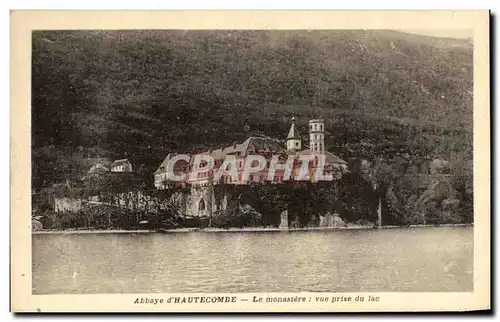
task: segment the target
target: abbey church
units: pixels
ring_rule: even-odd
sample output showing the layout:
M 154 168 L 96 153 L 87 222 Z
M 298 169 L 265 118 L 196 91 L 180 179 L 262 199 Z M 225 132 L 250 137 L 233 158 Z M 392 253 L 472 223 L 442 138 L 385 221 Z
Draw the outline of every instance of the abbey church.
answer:
M 268 176 L 269 166 L 258 172 L 252 174 L 247 178 L 243 177 L 245 158 L 249 155 L 262 155 L 269 161 L 273 155 L 280 155 L 280 159 L 285 163 L 289 156 L 295 156 L 293 173 L 298 174 L 301 164 L 299 160 L 301 156 L 312 156 L 309 166 L 310 180 L 314 181 L 314 174 L 318 164 L 318 156 L 325 156 L 324 170 L 340 177 L 347 169 L 347 163 L 332 153 L 325 150 L 324 138 L 325 130 L 324 119 L 313 119 L 309 121 L 309 148 L 304 148 L 303 140 L 298 131 L 293 116 L 289 132 L 283 145 L 283 140 L 267 137 L 250 137 L 242 143 L 214 150 L 205 151 L 198 154 L 211 156 L 214 160 L 213 170 L 199 174 L 195 177 L 187 175 L 183 185 L 202 185 L 223 183 L 230 184 L 272 183 L 277 184 L 284 182 L 284 169 L 276 169 L 272 180 Z M 222 177 L 220 182 L 214 182 L 214 173 L 222 164 L 227 155 L 235 156 L 238 174 L 237 178 L 229 176 Z M 167 167 L 169 160 L 176 154 L 169 154 L 155 172 L 155 189 L 167 189 L 172 182 L 167 181 Z M 175 164 L 174 171 L 187 174 L 193 166 L 193 157 L 190 163 L 179 161 Z
M 275 138 L 265 137 L 250 137 L 242 143 L 214 150 L 208 150 L 199 154 L 213 157 L 214 163 L 211 171 L 197 173 L 195 177 L 187 175 L 193 167 L 193 158 L 188 162 L 177 161 L 174 165 L 174 172 L 186 174 L 184 182 L 168 181 L 167 170 L 169 161 L 176 154 L 169 154 L 155 172 L 155 186 L 157 190 L 168 189 L 176 185 L 181 185 L 191 192 L 174 195 L 174 199 L 178 200 L 185 214 L 192 217 L 200 217 L 209 216 L 215 212 L 226 210 L 228 203 L 226 195 L 220 203 L 215 201 L 214 191 L 219 184 L 247 185 L 252 184 L 281 184 L 287 181 L 284 169 L 276 169 L 269 179 L 269 161 L 264 169 L 245 176 L 244 171 L 245 160 L 248 155 L 263 155 L 268 162 L 274 155 L 279 155 L 280 163 L 285 163 L 291 157 L 293 162 L 292 176 L 287 180 L 293 180 L 302 167 L 301 156 L 309 156 L 308 172 L 309 170 L 308 182 L 315 181 L 315 173 L 317 169 L 319 157 L 323 156 L 324 164 L 321 171 L 332 174 L 334 180 L 340 178 L 347 170 L 347 163 L 332 153 L 325 150 L 325 124 L 323 119 L 313 119 L 309 121 L 309 147 L 306 147 L 297 129 L 294 118 L 292 118 L 290 128 L 284 141 Z M 237 176 L 222 176 L 219 181 L 214 181 L 214 174 L 228 155 L 235 156 L 237 171 Z

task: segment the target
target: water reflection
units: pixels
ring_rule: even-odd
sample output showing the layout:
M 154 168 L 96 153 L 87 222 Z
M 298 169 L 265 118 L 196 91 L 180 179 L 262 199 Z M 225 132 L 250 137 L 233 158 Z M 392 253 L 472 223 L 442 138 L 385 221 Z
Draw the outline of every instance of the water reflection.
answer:
M 366 291 L 473 291 L 473 228 L 437 228 L 312 232 L 266 233 L 208 233 L 148 234 L 33 235 L 33 294 L 62 293 L 219 292 L 270 292 L 327 291 L 331 292 Z

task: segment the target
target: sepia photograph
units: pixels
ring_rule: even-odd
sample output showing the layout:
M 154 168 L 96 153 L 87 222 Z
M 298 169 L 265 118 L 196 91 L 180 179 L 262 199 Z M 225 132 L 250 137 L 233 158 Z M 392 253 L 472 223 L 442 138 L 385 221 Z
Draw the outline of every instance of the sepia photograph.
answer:
M 357 295 L 398 292 L 415 294 L 428 292 L 473 294 L 475 290 L 475 234 L 489 234 L 489 229 L 477 232 L 475 204 L 475 99 L 474 28 L 403 28 L 274 28 L 174 28 L 30 29 L 29 139 L 29 208 L 30 290 L 32 295 L 131 295 L 128 305 L 158 305 L 166 303 L 204 305 L 237 302 L 241 305 L 299 303 L 379 302 L 379 295 Z M 249 294 L 237 298 L 230 294 Z

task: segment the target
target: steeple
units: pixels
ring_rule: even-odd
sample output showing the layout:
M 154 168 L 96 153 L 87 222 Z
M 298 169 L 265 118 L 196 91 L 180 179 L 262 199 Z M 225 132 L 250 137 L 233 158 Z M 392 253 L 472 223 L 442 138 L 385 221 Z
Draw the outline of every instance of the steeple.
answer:
M 301 150 L 301 139 L 299 134 L 295 126 L 295 117 L 292 117 L 292 124 L 289 131 L 288 135 L 286 139 L 287 151 L 294 152 L 300 150 Z
M 292 124 L 289 131 L 287 138 L 287 140 L 290 139 L 300 139 L 300 137 L 297 130 L 296 131 L 295 122 L 295 117 L 292 117 Z

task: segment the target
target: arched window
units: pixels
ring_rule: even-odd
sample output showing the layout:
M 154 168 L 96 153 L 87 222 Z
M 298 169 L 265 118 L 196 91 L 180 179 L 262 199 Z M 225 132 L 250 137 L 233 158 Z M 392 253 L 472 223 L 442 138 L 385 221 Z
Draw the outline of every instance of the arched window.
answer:
M 204 211 L 205 209 L 205 203 L 204 199 L 201 199 L 199 203 L 199 211 Z

